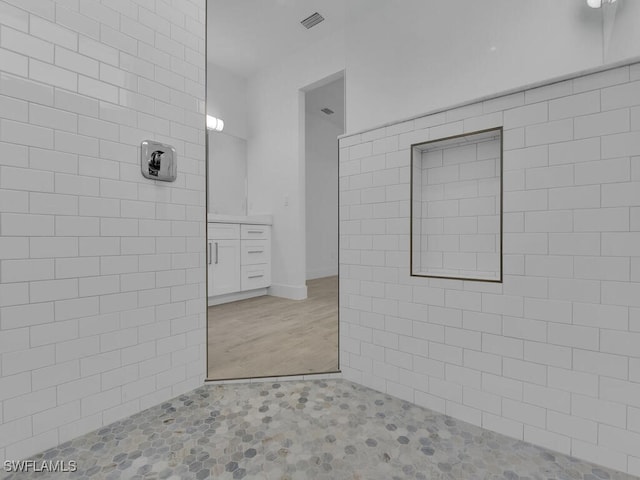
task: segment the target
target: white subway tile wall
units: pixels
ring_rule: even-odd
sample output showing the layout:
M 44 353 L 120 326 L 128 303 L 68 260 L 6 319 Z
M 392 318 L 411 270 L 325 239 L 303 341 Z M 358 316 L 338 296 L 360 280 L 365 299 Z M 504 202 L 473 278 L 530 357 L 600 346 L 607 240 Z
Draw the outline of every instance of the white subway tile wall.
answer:
M 636 64 L 553 84 L 409 121 L 340 139 L 340 193 L 341 367 L 345 378 L 496 431 L 640 476 L 640 198 L 640 83 Z M 411 187 L 406 176 L 390 176 L 389 171 L 409 166 L 409 145 L 414 138 L 433 140 L 479 128 L 504 127 L 504 282 L 499 284 L 409 276 L 409 197 L 401 195 Z M 43 264 L 37 274 L 50 276 L 50 266 Z
M 204 298 L 205 172 L 205 0 L 41 1 L 0 0 L 0 459 L 20 459 L 199 386 L 205 377 L 205 302 Z M 178 177 L 175 183 L 152 182 L 142 177 L 139 164 L 139 143 L 147 138 L 174 145 L 178 153 Z

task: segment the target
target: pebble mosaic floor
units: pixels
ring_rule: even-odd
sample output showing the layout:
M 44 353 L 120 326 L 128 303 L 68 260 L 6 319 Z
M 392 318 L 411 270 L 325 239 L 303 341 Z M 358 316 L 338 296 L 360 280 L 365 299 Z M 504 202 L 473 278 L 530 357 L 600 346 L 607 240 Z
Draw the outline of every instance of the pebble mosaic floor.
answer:
M 48 478 L 75 479 L 165 479 L 176 480 L 218 478 L 223 479 L 333 479 L 502 480 L 629 480 L 635 478 L 527 444 L 462 422 L 344 380 L 333 379 L 246 384 L 206 385 L 191 392 L 34 456 L 33 460 L 76 461 L 79 469 L 74 473 L 30 473 L 10 474 L 7 479 Z

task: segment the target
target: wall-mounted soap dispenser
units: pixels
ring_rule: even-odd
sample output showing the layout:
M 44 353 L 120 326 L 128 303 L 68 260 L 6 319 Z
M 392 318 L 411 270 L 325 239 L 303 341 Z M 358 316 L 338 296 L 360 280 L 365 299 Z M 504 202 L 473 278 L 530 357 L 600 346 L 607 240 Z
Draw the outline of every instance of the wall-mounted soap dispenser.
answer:
M 150 179 L 171 182 L 176 180 L 177 174 L 177 156 L 175 148 L 169 145 L 147 140 L 141 142 L 141 169 L 143 176 Z

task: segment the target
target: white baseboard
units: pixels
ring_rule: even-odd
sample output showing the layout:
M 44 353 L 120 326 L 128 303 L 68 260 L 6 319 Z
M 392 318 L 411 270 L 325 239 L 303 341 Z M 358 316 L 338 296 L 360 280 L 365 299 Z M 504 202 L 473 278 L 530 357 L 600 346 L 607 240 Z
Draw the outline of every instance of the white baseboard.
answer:
M 338 275 L 338 265 L 326 268 L 318 269 L 307 271 L 306 279 L 309 280 L 326 277 Z
M 302 300 L 307 298 L 307 289 L 306 285 L 294 285 L 272 284 L 268 289 L 268 294 L 274 296 L 281 297 L 294 300 Z
M 208 298 L 208 306 L 212 306 L 242 300 L 259 296 L 267 295 L 267 288 L 257 289 L 248 291 L 231 293 Z

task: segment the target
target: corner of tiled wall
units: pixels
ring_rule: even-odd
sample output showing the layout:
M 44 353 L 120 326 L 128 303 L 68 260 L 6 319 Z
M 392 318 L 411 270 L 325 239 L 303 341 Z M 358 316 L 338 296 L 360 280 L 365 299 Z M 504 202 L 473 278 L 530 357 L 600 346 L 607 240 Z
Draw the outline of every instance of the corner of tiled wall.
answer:
M 340 205 L 341 367 L 345 378 L 483 427 L 635 475 L 640 475 L 640 170 L 640 65 L 634 64 L 523 91 L 347 137 L 340 141 Z M 503 125 L 504 129 L 504 280 L 503 284 L 409 277 L 409 146 L 413 143 Z
M 204 223 L 205 215 L 205 0 L 5 0 L 0 3 L 0 458 L 18 460 L 199 386 L 205 375 Z M 178 156 L 178 176 L 175 183 L 162 183 L 141 177 L 138 145 L 147 138 L 174 145 Z

